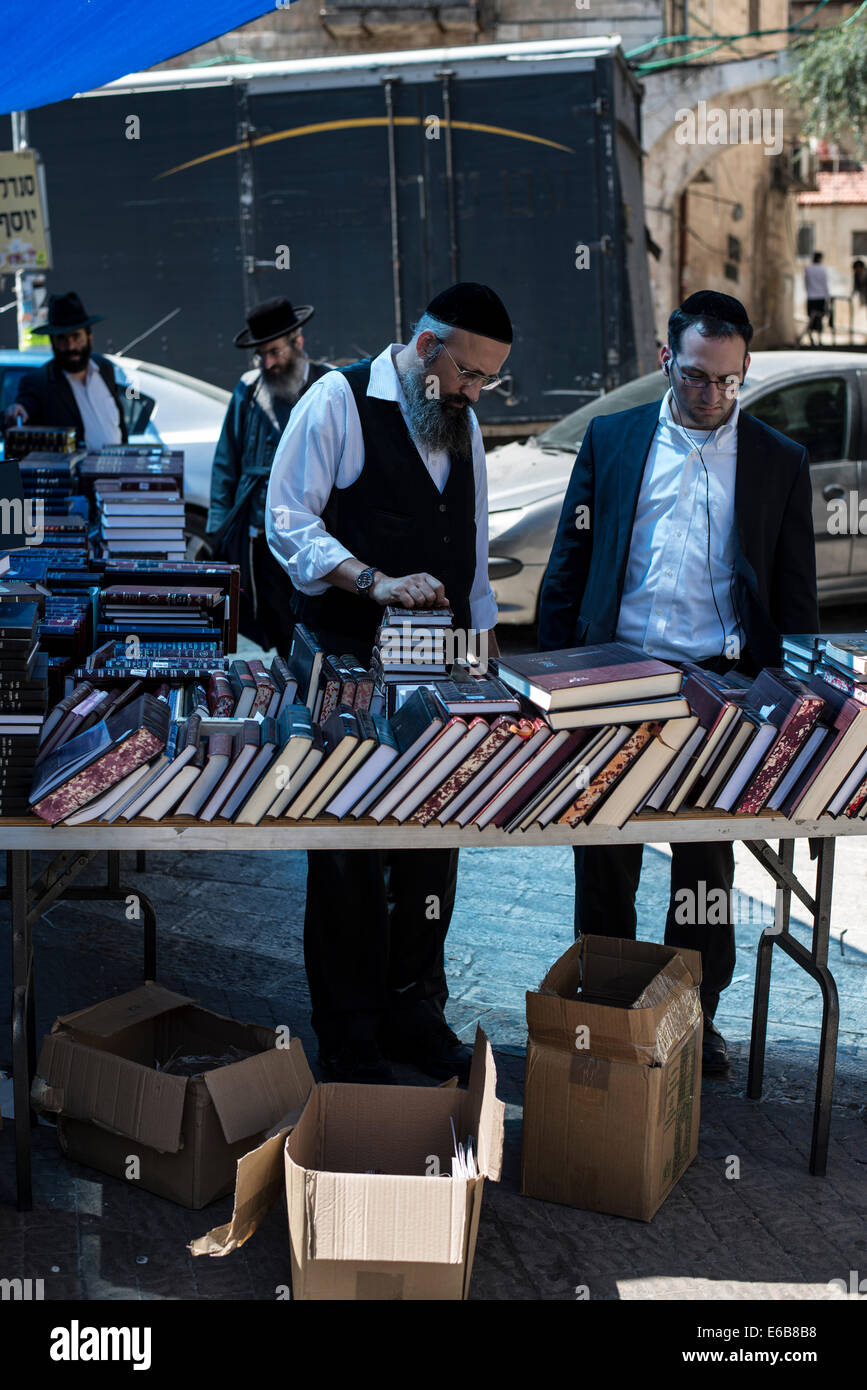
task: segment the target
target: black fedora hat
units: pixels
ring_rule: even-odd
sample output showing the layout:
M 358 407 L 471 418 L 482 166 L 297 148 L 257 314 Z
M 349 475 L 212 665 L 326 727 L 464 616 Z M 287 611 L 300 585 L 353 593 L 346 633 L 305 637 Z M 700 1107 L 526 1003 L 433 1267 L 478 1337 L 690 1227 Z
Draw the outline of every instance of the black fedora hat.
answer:
M 79 296 L 74 291 L 63 295 L 51 295 L 49 299 L 47 321 L 35 326 L 33 331 L 50 335 L 67 334 L 104 320 L 104 316 L 88 315 Z
M 247 327 L 234 338 L 234 345 L 243 348 L 255 347 L 293 332 L 299 328 L 314 314 L 314 308 L 306 304 L 294 308 L 286 298 L 272 298 L 255 306 L 246 317 Z

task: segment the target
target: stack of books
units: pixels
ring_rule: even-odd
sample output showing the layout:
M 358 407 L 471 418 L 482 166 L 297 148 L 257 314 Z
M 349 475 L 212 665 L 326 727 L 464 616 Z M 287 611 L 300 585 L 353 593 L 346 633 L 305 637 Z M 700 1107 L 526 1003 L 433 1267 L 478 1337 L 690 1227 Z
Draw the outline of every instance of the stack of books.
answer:
M 47 706 L 47 660 L 39 649 L 37 628 L 43 596 L 27 593 L 28 586 L 20 586 L 11 592 L 8 583 L 0 604 L 0 816 L 20 816 L 26 814 L 36 755 Z
M 102 555 L 108 558 L 143 555 L 165 560 L 183 560 L 185 553 L 184 524 L 184 504 L 179 491 L 150 486 L 150 480 L 100 479 L 93 488 L 98 518 L 98 538 Z
M 59 454 L 55 452 L 33 451 L 26 454 L 19 465 L 25 497 L 43 500 L 46 512 L 67 513 L 69 500 L 76 494 L 75 464 L 86 455 L 83 449 L 70 454 Z
M 110 583 L 100 593 L 97 639 L 101 644 L 111 640 L 128 640 L 132 634 L 142 641 L 165 643 L 212 642 L 221 650 L 222 637 L 228 614 L 228 595 L 220 585 L 186 585 L 181 588 L 169 584 L 151 583 Z
M 10 459 L 21 459 L 33 452 L 72 455 L 77 451 L 75 427 L 27 426 L 18 425 L 7 429 L 5 435 L 5 458 Z
M 166 560 L 142 556 L 137 558 L 107 559 L 103 562 L 103 581 L 105 586 L 123 586 L 129 589 L 139 586 L 165 586 L 175 593 L 194 588 L 220 588 L 225 600 L 223 604 L 209 608 L 209 616 L 214 623 L 221 624 L 219 636 L 223 651 L 230 652 L 235 650 L 238 637 L 238 619 L 240 586 L 238 566 L 223 561 L 209 560 L 201 562 Z
M 167 450 L 161 446 L 131 445 L 103 446 L 99 454 L 87 453 L 74 467 L 82 493 L 92 498 L 96 484 L 111 479 L 123 481 L 130 491 L 148 487 L 183 493 L 183 452 Z

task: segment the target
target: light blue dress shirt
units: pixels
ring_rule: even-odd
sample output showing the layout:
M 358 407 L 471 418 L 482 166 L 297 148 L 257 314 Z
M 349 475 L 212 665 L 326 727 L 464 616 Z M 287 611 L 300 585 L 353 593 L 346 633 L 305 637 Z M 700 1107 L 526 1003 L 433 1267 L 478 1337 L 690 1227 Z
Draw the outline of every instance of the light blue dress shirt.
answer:
M 657 430 L 646 461 L 637 504 L 615 637 L 660 658 L 703 660 L 722 655 L 737 656 L 742 638 L 730 595 L 735 559 L 735 517 L 734 504 L 737 452 L 738 401 L 727 421 L 715 431 L 685 430 L 672 418 L 670 390 L 662 401 Z M 708 512 L 710 519 L 710 563 L 708 559 Z

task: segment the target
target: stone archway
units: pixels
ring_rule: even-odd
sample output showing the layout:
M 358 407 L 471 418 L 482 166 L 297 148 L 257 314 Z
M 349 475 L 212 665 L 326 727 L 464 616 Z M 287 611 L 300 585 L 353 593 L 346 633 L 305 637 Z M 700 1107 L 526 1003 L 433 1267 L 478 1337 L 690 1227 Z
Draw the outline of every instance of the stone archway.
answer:
M 797 140 L 798 121 L 774 80 L 786 70 L 787 54 L 773 59 L 758 59 L 712 67 L 690 67 L 649 77 L 644 83 L 643 128 L 645 147 L 644 186 L 648 230 L 663 254 L 649 263 L 657 338 L 664 340 L 668 313 L 684 296 L 699 288 L 717 288 L 744 300 L 756 328 L 756 347 L 782 346 L 793 342 L 793 284 L 797 272 L 794 193 L 787 185 L 786 160 Z

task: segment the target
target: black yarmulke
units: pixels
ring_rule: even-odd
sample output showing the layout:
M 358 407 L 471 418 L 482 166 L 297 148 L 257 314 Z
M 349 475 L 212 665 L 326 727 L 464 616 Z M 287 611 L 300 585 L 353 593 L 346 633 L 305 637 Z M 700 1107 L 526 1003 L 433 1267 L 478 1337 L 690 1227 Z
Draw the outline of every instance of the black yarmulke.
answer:
M 459 282 L 434 297 L 428 305 L 426 312 L 447 324 L 510 345 L 514 341 L 511 321 L 503 303 L 497 294 L 487 286 L 473 282 Z
M 736 298 L 720 292 L 705 290 L 690 295 L 680 306 L 681 312 L 690 315 L 699 315 L 711 317 L 733 324 L 749 327 L 750 321 L 744 305 Z

